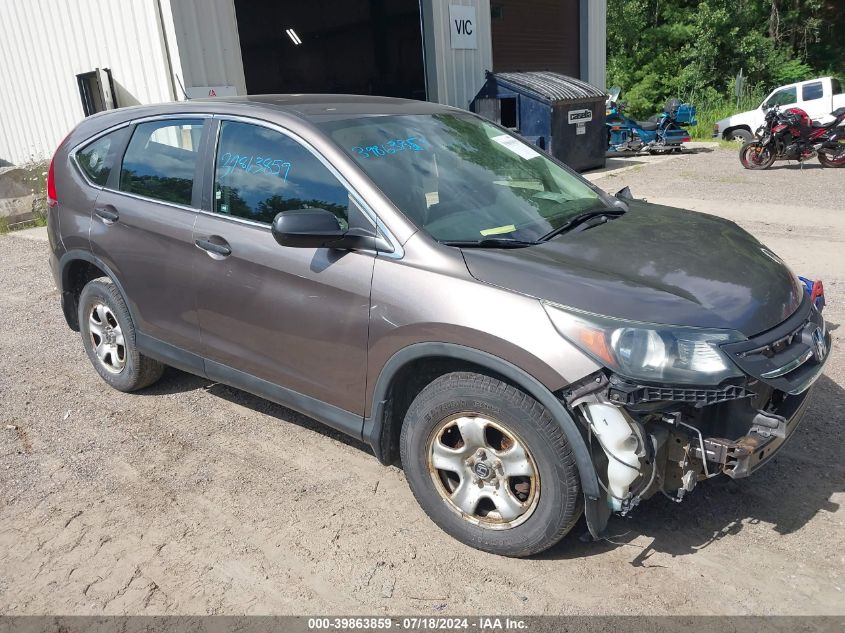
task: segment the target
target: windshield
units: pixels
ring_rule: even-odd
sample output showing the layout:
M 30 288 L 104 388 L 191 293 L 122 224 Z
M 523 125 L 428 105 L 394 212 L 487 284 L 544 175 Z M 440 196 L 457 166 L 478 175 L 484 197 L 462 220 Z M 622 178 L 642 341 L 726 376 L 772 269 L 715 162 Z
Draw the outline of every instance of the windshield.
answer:
M 412 222 L 439 241 L 476 242 L 490 238 L 534 241 L 560 227 L 577 214 L 605 207 L 599 194 L 578 177 L 557 165 L 538 150 L 478 117 L 468 114 L 441 113 L 432 115 L 381 116 L 328 122 L 319 124 L 339 146 L 350 155 L 374 182 Z

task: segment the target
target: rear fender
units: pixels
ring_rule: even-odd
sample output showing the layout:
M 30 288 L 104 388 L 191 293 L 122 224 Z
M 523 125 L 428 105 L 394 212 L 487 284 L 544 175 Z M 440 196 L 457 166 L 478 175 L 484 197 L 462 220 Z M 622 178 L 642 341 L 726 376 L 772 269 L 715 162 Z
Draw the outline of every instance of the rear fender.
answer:
M 112 270 L 90 251 L 79 249 L 74 249 L 64 253 L 59 260 L 58 267 L 59 288 L 62 298 L 62 308 L 68 326 L 75 331 L 79 331 L 78 316 L 78 298 L 73 290 L 73 281 L 70 276 L 73 262 L 84 261 L 94 265 L 110 278 L 118 289 L 128 309 L 133 322 L 136 322 L 131 303 L 127 300 L 127 296 L 119 280 Z

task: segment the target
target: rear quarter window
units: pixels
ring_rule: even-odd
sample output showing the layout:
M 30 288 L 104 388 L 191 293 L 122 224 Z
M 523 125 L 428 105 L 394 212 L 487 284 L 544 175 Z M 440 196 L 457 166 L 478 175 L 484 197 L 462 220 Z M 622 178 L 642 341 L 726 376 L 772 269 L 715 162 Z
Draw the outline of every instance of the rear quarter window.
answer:
M 153 121 L 137 125 L 124 155 L 120 176 L 120 190 L 158 200 L 185 205 L 191 205 L 193 184 L 203 126 L 203 119 L 170 119 L 163 121 Z
M 116 155 L 123 142 L 127 129 L 121 129 L 103 136 L 89 143 L 76 152 L 76 160 L 79 167 L 92 183 L 105 187 L 115 161 Z

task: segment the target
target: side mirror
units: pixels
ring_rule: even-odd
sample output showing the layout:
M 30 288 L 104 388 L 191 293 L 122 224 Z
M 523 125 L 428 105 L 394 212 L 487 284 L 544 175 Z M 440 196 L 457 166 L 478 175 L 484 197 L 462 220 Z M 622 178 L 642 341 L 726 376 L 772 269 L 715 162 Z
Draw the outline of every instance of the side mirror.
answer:
M 322 208 L 306 208 L 296 210 L 282 211 L 275 216 L 271 230 L 274 238 L 281 246 L 304 248 L 321 248 L 379 250 L 392 253 L 392 247 L 372 231 L 357 227 L 343 230 L 337 217 L 332 213 Z
M 634 198 L 629 186 L 627 186 L 622 189 L 618 191 L 614 194 L 615 197 L 622 200 L 633 200 Z
M 328 246 L 342 239 L 345 234 L 340 225 L 338 218 L 327 210 L 318 208 L 306 208 L 297 210 L 283 211 L 276 215 L 272 224 L 272 233 L 274 238 L 280 245 L 292 247 L 309 248 L 318 248 Z

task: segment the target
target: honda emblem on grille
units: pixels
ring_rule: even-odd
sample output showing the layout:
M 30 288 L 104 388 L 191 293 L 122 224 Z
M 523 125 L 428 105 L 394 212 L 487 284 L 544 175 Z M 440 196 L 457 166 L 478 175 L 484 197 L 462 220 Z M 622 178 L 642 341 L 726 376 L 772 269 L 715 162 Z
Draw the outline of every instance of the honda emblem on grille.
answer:
M 822 328 L 817 326 L 812 335 L 813 349 L 814 355 L 817 361 L 820 362 L 824 360 L 827 352 L 827 346 Z

